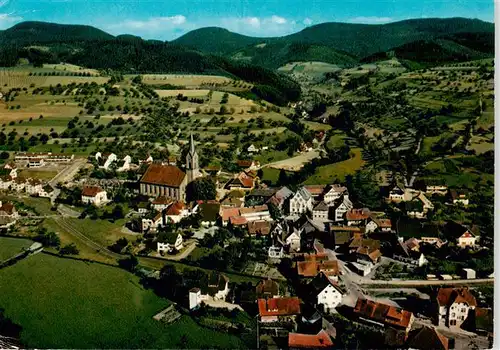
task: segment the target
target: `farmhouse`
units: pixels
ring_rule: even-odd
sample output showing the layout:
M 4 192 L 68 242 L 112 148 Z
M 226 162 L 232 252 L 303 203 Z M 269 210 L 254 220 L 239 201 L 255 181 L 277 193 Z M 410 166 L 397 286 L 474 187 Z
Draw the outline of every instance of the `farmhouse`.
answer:
M 300 215 L 309 211 L 312 211 L 313 207 L 313 198 L 309 191 L 302 186 L 294 195 L 290 197 L 289 202 L 289 213 L 292 215 Z
M 25 190 L 28 194 L 33 195 L 39 195 L 43 190 L 43 184 L 40 180 L 36 179 L 28 179 L 25 186 Z
M 231 190 L 240 190 L 249 191 L 253 189 L 254 187 L 254 178 L 253 178 L 245 173 L 246 172 L 241 172 L 232 179 L 229 180 L 226 184 L 225 188 Z
M 379 230 L 383 232 L 390 232 L 392 229 L 392 223 L 390 219 L 382 219 L 371 217 L 368 221 L 365 228 L 365 232 L 368 233 L 374 232 L 377 230 Z
M 334 216 L 333 218 L 335 222 L 344 221 L 344 217 L 347 212 L 353 208 L 353 205 L 348 196 L 349 195 L 343 195 L 343 196 L 336 200 L 332 205 Z
M 266 334 L 274 336 L 287 336 L 289 332 L 294 332 L 297 328 L 297 317 L 301 312 L 300 299 L 296 297 L 280 297 L 278 298 L 258 299 L 259 325 L 258 325 L 260 334 Z
M 360 321 L 363 321 L 372 325 L 377 325 L 381 327 L 388 327 L 403 331 L 405 334 L 405 339 L 410 330 L 414 320 L 414 316 L 413 313 L 396 307 L 372 301 L 373 300 L 363 299 L 359 298 L 353 311 Z
M 328 276 L 324 273 L 320 272 L 311 281 L 308 285 L 310 291 L 309 298 L 313 305 L 318 306 L 325 312 L 329 313 L 333 311 L 341 302 L 344 293 L 342 289 Z
M 176 251 L 180 251 L 183 247 L 183 239 L 181 234 L 177 232 L 168 232 L 170 233 L 161 234 L 158 239 L 157 246 L 157 252 L 161 254 L 170 253 Z
M 437 307 L 435 320 L 439 326 L 454 327 L 459 327 L 464 323 L 474 310 L 477 305 L 476 299 L 469 290 L 468 288 L 440 288 L 437 293 L 436 300 Z
M 366 222 L 370 217 L 370 210 L 367 208 L 363 208 L 361 209 L 352 209 L 346 212 L 345 217 L 348 226 L 357 226 L 364 225 Z
M 313 216 L 313 220 L 317 220 L 321 221 L 328 220 L 329 214 L 329 208 L 326 204 L 325 202 L 321 201 L 314 207 L 312 212 Z
M 0 200 L 0 216 L 2 217 L 6 217 L 15 218 L 19 217 L 19 215 L 13 203 L 12 202 L 8 202 L 2 203 Z
M 252 236 L 258 235 L 259 236 L 265 236 L 269 235 L 271 227 L 270 225 L 271 225 L 269 221 L 268 221 L 262 220 L 264 221 L 252 221 L 248 222 L 247 226 L 248 228 L 248 233 Z
M 107 202 L 107 193 L 101 188 L 97 186 L 85 186 L 82 190 L 82 194 L 81 199 L 84 204 L 92 204 L 98 206 L 106 202 Z
M 329 204 L 337 200 L 342 196 L 344 195 L 348 195 L 348 192 L 346 187 L 336 184 L 330 185 L 332 186 L 327 187 L 323 196 L 323 201 L 328 204 Z

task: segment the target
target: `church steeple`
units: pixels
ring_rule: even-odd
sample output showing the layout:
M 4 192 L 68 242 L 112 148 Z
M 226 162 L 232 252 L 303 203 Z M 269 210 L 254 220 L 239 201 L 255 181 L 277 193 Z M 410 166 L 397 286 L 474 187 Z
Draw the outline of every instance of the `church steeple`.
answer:
M 189 151 L 186 157 L 186 171 L 188 178 L 188 182 L 192 181 L 199 176 L 200 172 L 199 170 L 199 166 L 198 155 L 196 151 L 193 136 L 191 132 L 190 136 L 190 140 Z

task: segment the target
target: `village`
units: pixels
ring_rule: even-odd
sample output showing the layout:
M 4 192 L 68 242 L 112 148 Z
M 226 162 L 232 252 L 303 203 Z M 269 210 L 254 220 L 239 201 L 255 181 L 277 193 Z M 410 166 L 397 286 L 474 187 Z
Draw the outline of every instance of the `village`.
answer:
M 441 256 L 443 251 L 456 254 L 488 250 L 477 227 L 463 225 L 450 219 L 439 231 L 415 237 L 399 236 L 400 216 L 419 220 L 423 225 L 434 210 L 434 199 L 463 209 L 471 204 L 467 191 L 449 190 L 445 184 L 414 187 L 403 178 L 396 177 L 380 192 L 391 211 L 387 212 L 354 206 L 346 183 L 273 187 L 261 182 L 259 177 L 260 163 L 252 159 L 239 159 L 235 165 L 240 171 L 224 175 L 219 167 L 200 168 L 197 146 L 191 134 L 185 158 L 154 159 L 149 155 L 143 159 L 97 151 L 86 162 L 76 161 L 73 155 L 63 154 L 19 152 L 3 166 L 0 188 L 3 192 L 49 199 L 55 216 L 103 219 L 98 217 L 99 210 L 113 205 L 119 194 L 122 207 L 113 209 L 110 215 L 126 221 L 124 228 L 131 238 L 118 240 L 111 246 L 101 246 L 99 242 L 88 243 L 99 251 L 129 259 L 129 269 L 133 271 L 138 262 L 136 257 L 147 257 L 165 261 L 183 261 L 209 271 L 195 279 L 164 267 L 159 271 L 150 271 L 147 277 L 166 284 L 175 275 L 180 284 L 165 293 L 186 312 L 196 315 L 206 308 L 244 311 L 257 317 L 256 342 L 258 348 L 332 348 L 337 339 L 350 333 L 361 334 L 388 347 L 407 346 L 416 349 L 443 349 L 466 348 L 471 344 L 488 347 L 492 338 L 492 308 L 476 287 L 493 281 L 493 272 L 477 271 L 465 265 L 459 274 L 449 274 L 428 262 Z M 5 201 L 0 206 L 0 228 L 7 233 L 13 230 L 21 216 L 13 202 Z M 47 181 L 19 176 L 18 170 L 39 168 L 56 167 L 59 173 L 54 179 Z M 113 179 L 98 180 L 84 175 L 93 170 L 127 172 L 127 180 Z M 228 270 L 262 278 L 258 284 L 236 283 L 226 276 Z M 197 259 L 190 255 L 201 249 L 205 255 Z M 36 219 L 36 214 L 22 213 L 26 217 Z M 171 308 L 158 319 L 172 314 Z M 49 239 L 40 242 L 50 245 Z

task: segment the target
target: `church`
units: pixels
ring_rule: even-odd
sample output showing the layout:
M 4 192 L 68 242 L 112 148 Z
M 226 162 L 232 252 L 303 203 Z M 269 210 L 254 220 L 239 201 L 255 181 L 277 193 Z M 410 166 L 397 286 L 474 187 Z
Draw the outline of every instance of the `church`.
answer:
M 196 151 L 193 138 L 191 133 L 189 151 L 186 157 L 186 172 L 173 165 L 166 165 L 154 163 L 150 165 L 140 180 L 140 193 L 144 195 L 157 197 L 158 196 L 163 196 L 186 202 L 186 185 L 202 175 L 199 169 L 199 157 Z

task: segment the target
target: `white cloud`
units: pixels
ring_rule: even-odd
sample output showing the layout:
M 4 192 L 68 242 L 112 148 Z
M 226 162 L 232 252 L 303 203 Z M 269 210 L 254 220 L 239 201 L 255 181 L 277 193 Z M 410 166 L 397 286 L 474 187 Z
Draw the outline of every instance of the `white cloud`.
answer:
M 182 15 L 174 15 L 176 16 L 164 17 L 152 17 L 148 19 L 144 20 L 128 20 L 108 26 L 109 29 L 120 30 L 142 30 L 150 32 L 157 32 L 158 30 L 162 30 L 173 29 L 177 27 L 181 27 L 187 23 L 186 17 Z
M 303 24 L 307 26 L 311 25 L 313 22 L 310 18 L 306 18 L 303 20 Z
M 15 13 L 0 13 L 0 28 L 3 28 L 10 27 L 13 23 L 18 22 L 23 20 L 23 18 L 19 16 L 14 16 L 13 14 Z
M 366 16 L 358 16 L 360 17 L 355 17 L 348 20 L 348 22 L 355 23 L 363 23 L 370 24 L 381 23 L 385 23 L 393 21 L 393 18 L 389 17 Z
M 271 21 L 274 23 L 279 24 L 286 24 L 288 20 L 283 17 L 278 16 L 274 15 L 271 17 Z

